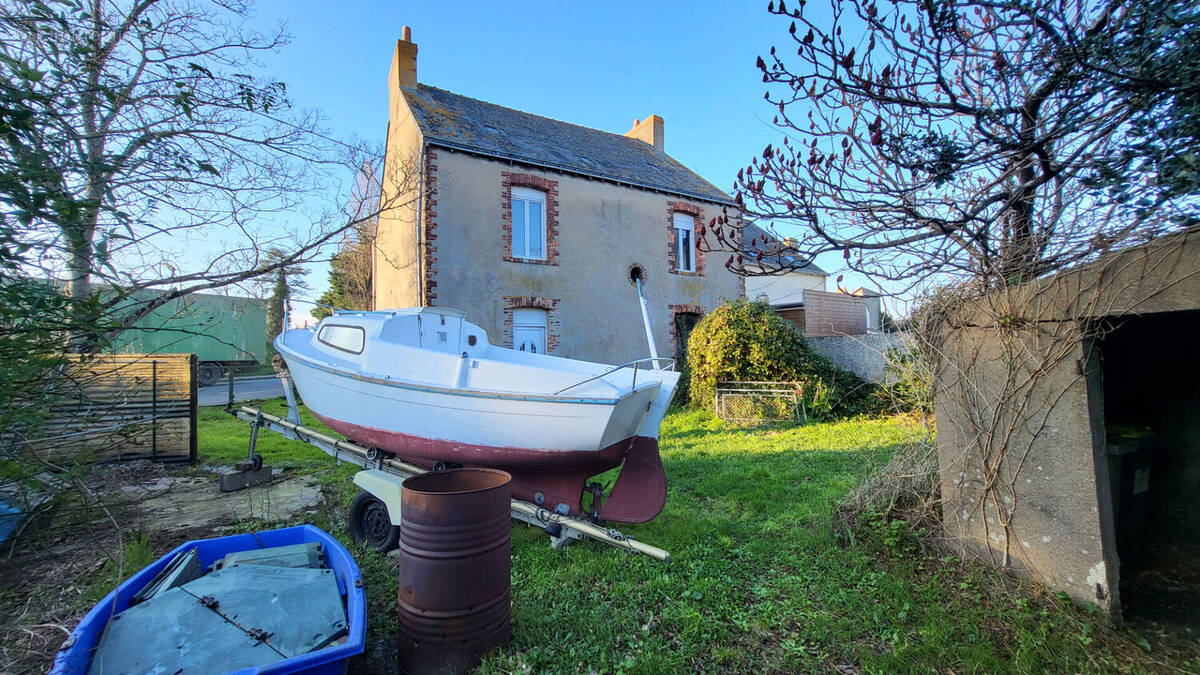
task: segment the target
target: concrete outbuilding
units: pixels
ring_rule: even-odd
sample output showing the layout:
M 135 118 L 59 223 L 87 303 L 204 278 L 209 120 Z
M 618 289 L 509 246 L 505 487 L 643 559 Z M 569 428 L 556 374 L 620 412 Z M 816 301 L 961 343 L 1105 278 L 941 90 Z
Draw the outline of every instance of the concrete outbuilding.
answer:
M 935 399 L 944 523 L 948 538 L 961 552 L 1025 574 L 1082 602 L 1110 610 L 1151 611 L 1189 621 L 1197 591 L 1185 581 L 1200 578 L 1197 538 L 1200 523 L 1200 228 L 1108 255 L 1079 268 L 984 297 L 947 314 L 943 328 L 935 333 Z

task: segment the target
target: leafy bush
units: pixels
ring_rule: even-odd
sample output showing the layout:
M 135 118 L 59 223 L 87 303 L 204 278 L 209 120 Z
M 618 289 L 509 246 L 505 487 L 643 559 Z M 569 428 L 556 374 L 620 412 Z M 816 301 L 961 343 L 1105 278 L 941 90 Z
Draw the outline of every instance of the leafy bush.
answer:
M 810 420 L 865 413 L 870 409 L 872 387 L 853 374 L 839 368 L 826 357 L 812 350 L 792 323 L 775 313 L 766 302 L 740 299 L 720 306 L 702 318 L 691 334 L 688 355 L 691 400 L 698 406 L 712 407 L 717 382 L 730 380 L 753 381 L 796 382 Z
M 676 364 L 676 368 L 680 373 L 680 377 L 671 404 L 671 408 L 686 408 L 691 404 L 692 400 L 690 388 L 691 372 L 688 359 Z
M 932 375 L 927 361 L 914 340 L 914 344 L 906 349 L 889 349 L 885 357 L 887 364 L 883 383 L 876 389 L 875 395 L 881 408 L 886 411 L 901 413 L 909 412 L 933 415 Z

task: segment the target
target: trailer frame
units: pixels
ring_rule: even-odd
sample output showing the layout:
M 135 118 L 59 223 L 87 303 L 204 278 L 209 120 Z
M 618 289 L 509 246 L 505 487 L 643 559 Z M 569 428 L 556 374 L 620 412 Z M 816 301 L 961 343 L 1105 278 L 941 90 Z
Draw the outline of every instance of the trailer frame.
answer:
M 313 445 L 338 462 L 347 462 L 363 468 L 354 477 L 355 484 L 385 505 L 394 528 L 400 525 L 400 484 L 405 478 L 429 472 L 426 468 L 396 458 L 391 453 L 344 440 L 302 425 L 290 377 L 280 375 L 289 407 L 287 419 L 263 411 L 260 407 L 241 406 L 234 410 L 232 401 L 226 405 L 225 411 L 249 423 L 251 428 L 248 456 L 255 457 L 259 429 L 266 429 L 288 438 Z M 589 538 L 625 550 L 665 562 L 670 562 L 670 552 L 639 541 L 617 530 L 524 501 L 511 499 L 511 513 L 513 518 L 544 530 L 550 537 L 551 547 L 560 549 L 580 539 Z

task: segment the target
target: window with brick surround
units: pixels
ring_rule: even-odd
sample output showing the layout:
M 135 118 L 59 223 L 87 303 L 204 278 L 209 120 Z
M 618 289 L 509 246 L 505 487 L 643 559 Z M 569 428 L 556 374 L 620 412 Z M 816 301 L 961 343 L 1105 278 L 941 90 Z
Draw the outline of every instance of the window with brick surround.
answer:
M 519 350 L 524 343 L 526 351 L 530 351 L 529 339 L 540 349 L 539 353 L 554 354 L 558 352 L 558 343 L 561 326 L 558 309 L 561 299 L 530 296 L 504 296 L 504 318 L 503 345 Z M 529 313 L 523 310 L 536 310 Z
M 513 257 L 538 260 L 546 260 L 546 194 L 529 188 L 513 187 L 511 191 L 511 249 Z
M 690 215 L 676 212 L 672 214 L 673 221 L 676 271 L 695 272 L 694 243 L 694 235 L 695 231 L 694 218 Z

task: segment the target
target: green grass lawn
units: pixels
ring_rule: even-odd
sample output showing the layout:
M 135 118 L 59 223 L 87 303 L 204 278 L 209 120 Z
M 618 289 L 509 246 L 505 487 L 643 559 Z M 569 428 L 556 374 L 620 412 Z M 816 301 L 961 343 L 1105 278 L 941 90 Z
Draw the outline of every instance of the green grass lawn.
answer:
M 564 672 L 821 671 L 849 667 L 878 672 L 943 672 L 1157 670 L 1165 666 L 1102 618 L 998 573 L 924 551 L 906 525 L 879 523 L 849 535 L 833 531 L 831 508 L 895 447 L 911 438 L 915 429 L 904 419 L 871 419 L 770 430 L 735 430 L 699 412 L 674 412 L 663 424 L 662 452 L 671 490 L 664 513 L 650 523 L 624 528 L 628 534 L 671 551 L 673 561 L 661 563 L 584 540 L 564 550 L 551 550 L 544 532 L 514 523 L 512 568 L 513 642 L 483 663 L 483 672 Z M 346 542 L 345 510 L 353 494 L 352 467 L 337 468 L 318 450 L 263 432 L 258 446 L 270 464 L 320 474 L 334 504 L 316 522 Z M 351 545 L 367 580 L 371 636 L 382 640 L 395 632 L 395 560 Z M 228 463 L 244 457 L 247 425 L 212 409 L 202 414 L 201 460 Z M 1197 669 L 1199 661 L 1173 666 Z
M 198 461 L 202 463 L 229 465 L 247 459 L 250 424 L 231 415 L 218 406 L 199 407 L 197 449 Z M 260 430 L 256 447 L 267 463 L 274 467 L 309 472 L 327 472 L 335 467 L 334 461 L 313 446 L 290 440 L 268 430 Z M 235 403 L 235 410 L 242 405 L 261 405 L 265 412 L 287 418 L 287 405 L 282 397 L 271 401 Z M 301 406 L 301 423 L 307 427 L 333 433 Z

